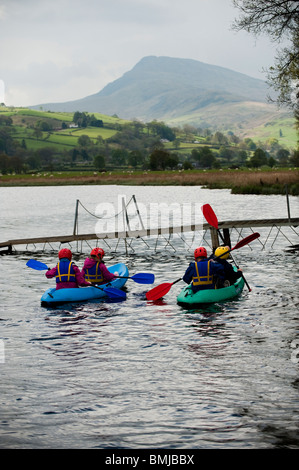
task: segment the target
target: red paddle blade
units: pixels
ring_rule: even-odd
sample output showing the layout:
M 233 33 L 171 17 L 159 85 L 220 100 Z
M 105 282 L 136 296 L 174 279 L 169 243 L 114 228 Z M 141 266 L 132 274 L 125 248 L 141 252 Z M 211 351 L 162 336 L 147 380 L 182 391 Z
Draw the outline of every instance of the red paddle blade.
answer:
M 238 249 L 248 244 L 259 237 L 260 237 L 260 234 L 256 232 L 252 234 L 239 241 L 230 251 L 232 251 L 236 249 Z
M 157 300 L 159 299 L 168 293 L 173 283 L 163 283 L 147 292 L 146 295 L 147 300 Z
M 212 208 L 209 204 L 206 204 L 202 206 L 201 209 L 205 218 L 210 225 L 217 229 L 218 229 L 218 220 Z

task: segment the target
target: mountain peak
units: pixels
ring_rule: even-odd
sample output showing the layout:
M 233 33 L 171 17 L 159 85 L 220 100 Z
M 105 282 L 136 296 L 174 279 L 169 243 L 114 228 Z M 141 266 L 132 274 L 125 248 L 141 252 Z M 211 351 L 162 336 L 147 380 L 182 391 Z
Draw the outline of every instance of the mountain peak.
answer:
M 99 92 L 82 99 L 66 103 L 42 105 L 44 109 L 55 111 L 81 111 L 98 112 L 110 115 L 117 114 L 120 118 L 129 119 L 135 118 L 148 122 L 154 119 L 168 121 L 200 123 L 204 118 L 208 126 L 211 113 L 221 115 L 220 109 L 226 109 L 225 121 L 237 119 L 233 116 L 229 116 L 229 107 L 237 104 L 241 106 L 250 103 L 250 114 L 255 104 L 262 104 L 266 107 L 267 86 L 265 82 L 226 68 L 208 64 L 192 59 L 184 59 L 159 56 L 145 56 L 133 68 L 118 79 L 110 83 Z

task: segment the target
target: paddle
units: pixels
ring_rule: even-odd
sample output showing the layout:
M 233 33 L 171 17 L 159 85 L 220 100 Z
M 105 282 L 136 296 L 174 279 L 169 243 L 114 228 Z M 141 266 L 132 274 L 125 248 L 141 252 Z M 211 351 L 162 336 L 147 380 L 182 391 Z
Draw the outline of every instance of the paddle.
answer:
M 114 298 L 120 298 L 125 299 L 126 297 L 126 293 L 119 289 L 114 288 L 112 287 L 108 287 L 102 288 L 98 286 L 94 285 L 90 286 L 93 287 L 105 292 L 109 297 Z M 31 268 L 37 270 L 41 271 L 42 270 L 47 270 L 49 269 L 47 265 L 37 260 L 31 259 L 27 261 L 26 265 Z
M 222 236 L 221 232 L 218 227 L 218 220 L 216 215 L 212 208 L 209 204 L 206 204 L 201 207 L 204 216 L 208 223 L 216 229 L 222 240 L 225 243 L 224 237 Z M 243 274 L 244 273 L 241 273 L 244 281 L 250 293 L 252 290 L 248 284 L 248 283 Z M 239 268 L 235 261 L 233 257 L 231 256 L 232 259 L 236 267 Z
M 183 278 L 180 278 L 175 281 L 171 283 L 162 283 L 161 285 L 157 286 L 146 293 L 146 296 L 147 300 L 157 300 L 167 294 L 173 285 L 181 280 Z M 232 248 L 217 258 L 219 258 L 225 254 L 236 249 L 238 249 L 246 245 L 254 240 L 260 236 L 260 234 L 256 232 L 248 236 L 241 240 Z
M 49 270 L 48 266 L 45 264 L 37 260 L 31 259 L 27 261 L 26 265 L 31 268 L 37 270 Z
M 260 235 L 259 233 L 255 232 L 241 240 L 232 248 L 223 253 L 214 259 L 215 260 L 236 249 L 238 249 L 248 244 L 261 236 Z
M 163 283 L 147 292 L 146 295 L 147 300 L 157 300 L 167 294 L 173 285 L 183 279 L 181 278 L 180 278 L 175 281 L 171 283 Z
M 132 276 L 118 276 L 118 278 L 130 279 L 134 280 L 134 282 L 142 284 L 150 284 L 154 283 L 155 278 L 154 274 L 148 273 L 138 273 Z
M 121 298 L 125 300 L 126 298 L 126 293 L 119 289 L 118 289 L 111 287 L 110 288 L 108 287 L 102 288 L 98 286 L 94 285 L 90 286 L 93 287 L 105 292 L 109 297 L 114 298 Z

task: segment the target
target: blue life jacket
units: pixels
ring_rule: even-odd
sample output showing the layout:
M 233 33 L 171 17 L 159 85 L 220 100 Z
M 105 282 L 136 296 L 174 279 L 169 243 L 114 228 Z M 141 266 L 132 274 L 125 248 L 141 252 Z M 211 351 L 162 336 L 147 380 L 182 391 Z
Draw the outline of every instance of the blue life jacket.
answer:
M 65 282 L 76 282 L 76 276 L 75 272 L 73 268 L 73 263 L 67 259 L 62 259 L 57 263 L 57 268 L 56 283 Z
M 100 268 L 100 262 L 97 262 L 92 268 L 86 269 L 85 274 L 85 280 L 86 280 L 92 283 L 101 283 L 105 280 L 104 279 L 102 272 Z
M 210 265 L 211 261 L 209 260 L 202 260 L 204 261 L 195 262 L 194 265 L 194 273 L 192 282 L 193 286 L 202 286 L 206 289 L 214 288 L 213 278 L 213 274 L 209 271 L 211 271 Z

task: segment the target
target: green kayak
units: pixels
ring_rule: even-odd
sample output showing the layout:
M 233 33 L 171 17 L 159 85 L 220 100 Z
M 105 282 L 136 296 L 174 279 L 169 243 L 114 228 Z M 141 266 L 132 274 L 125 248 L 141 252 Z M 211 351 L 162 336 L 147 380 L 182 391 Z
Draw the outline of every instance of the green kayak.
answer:
M 192 291 L 191 284 L 183 288 L 177 298 L 177 303 L 183 306 L 192 306 L 202 304 L 207 304 L 220 302 L 228 300 L 233 298 L 241 294 L 243 290 L 244 286 L 244 281 L 243 277 L 240 277 L 235 284 L 227 287 L 216 289 L 212 289 L 200 290 L 195 293 Z

